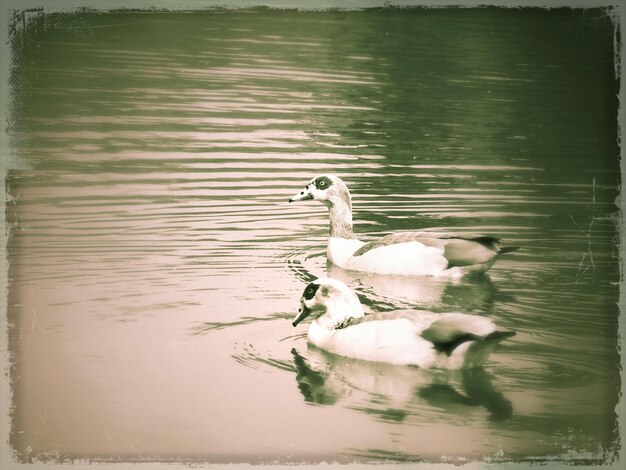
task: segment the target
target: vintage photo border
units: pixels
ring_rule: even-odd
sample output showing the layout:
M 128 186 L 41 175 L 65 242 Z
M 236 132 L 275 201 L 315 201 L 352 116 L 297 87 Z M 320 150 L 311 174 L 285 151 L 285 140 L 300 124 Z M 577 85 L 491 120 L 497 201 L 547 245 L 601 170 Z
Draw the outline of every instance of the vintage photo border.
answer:
M 619 79 L 618 140 L 621 145 L 625 123 L 624 103 L 626 95 L 621 65 L 626 63 L 626 54 L 623 46 L 625 41 L 626 0 L 620 0 L 498 0 L 302 0 L 151 0 L 27 0 L 0 0 L 0 112 L 3 125 L 0 134 L 0 223 L 3 229 L 0 233 L 0 248 L 4 253 L 0 267 L 0 284 L 4 295 L 0 304 L 0 364 L 2 371 L 0 383 L 0 469 L 6 470 L 23 469 L 46 469 L 57 468 L 86 469 L 101 468 L 105 469 L 204 468 L 245 468 L 254 466 L 250 464 L 208 464 L 186 462 L 181 460 L 180 464 L 149 461 L 110 463 L 82 461 L 61 463 L 40 462 L 29 464 L 18 463 L 13 457 L 13 452 L 9 445 L 11 408 L 10 355 L 8 348 L 8 331 L 7 308 L 8 280 L 7 233 L 5 206 L 6 191 L 5 176 L 9 169 L 23 168 L 11 148 L 10 127 L 12 114 L 10 72 L 11 68 L 10 23 L 15 15 L 27 10 L 40 10 L 45 13 L 58 12 L 75 12 L 83 8 L 96 11 L 112 11 L 124 9 L 181 11 L 204 10 L 213 8 L 228 9 L 262 6 L 272 8 L 294 8 L 312 10 L 341 9 L 345 10 L 378 7 L 400 7 L 423 6 L 442 8 L 447 7 L 495 6 L 508 8 L 529 7 L 552 8 L 560 7 L 589 8 L 607 7 L 612 9 L 616 30 L 616 41 L 618 48 L 615 59 L 615 72 Z M 406 464 L 341 464 L 325 463 L 318 465 L 298 465 L 298 469 L 321 469 L 338 467 L 347 470 L 365 469 L 373 466 L 377 469 L 397 468 L 399 465 L 432 469 L 455 468 L 455 464 L 416 463 Z M 592 466 L 588 468 L 624 468 L 626 448 L 626 418 L 622 385 L 619 404 L 616 410 L 618 427 L 618 457 L 608 465 Z M 626 322 L 624 316 L 624 244 L 625 240 L 620 218 L 620 310 L 618 348 L 622 354 L 626 346 Z M 463 465 L 463 468 L 528 468 L 533 465 L 543 465 L 549 468 L 571 468 L 567 462 L 556 460 L 547 462 L 543 460 L 536 463 L 496 463 L 474 462 Z M 621 189 L 618 201 L 622 211 L 626 205 L 626 196 Z M 293 465 L 263 465 L 272 469 L 287 469 Z M 622 384 L 625 379 L 624 371 L 625 359 L 621 353 Z M 626 152 L 622 144 L 620 150 L 620 164 Z M 621 163 L 621 177 L 624 181 L 624 167 Z M 577 464 L 575 468 L 587 468 Z

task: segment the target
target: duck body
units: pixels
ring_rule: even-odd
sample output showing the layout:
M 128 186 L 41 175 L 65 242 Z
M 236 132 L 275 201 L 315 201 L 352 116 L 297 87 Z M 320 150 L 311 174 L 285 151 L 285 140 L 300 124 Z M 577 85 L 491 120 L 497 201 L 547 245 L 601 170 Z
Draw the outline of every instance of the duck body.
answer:
M 415 275 L 460 276 L 471 273 L 479 273 L 487 271 L 494 263 L 497 255 L 503 252 L 498 238 L 475 235 L 452 234 L 431 232 L 403 232 L 389 235 L 371 243 L 367 243 L 354 239 L 330 237 L 327 246 L 327 257 L 334 264 L 345 269 L 392 275 Z M 511 249 L 504 248 L 505 252 Z
M 330 222 L 330 234 L 327 246 L 327 258 L 334 264 L 347 270 L 364 271 L 380 274 L 404 275 L 461 276 L 465 274 L 485 272 L 492 266 L 499 254 L 516 250 L 516 247 L 502 247 L 500 238 L 474 234 L 456 234 L 432 232 L 403 232 L 391 234 L 369 243 L 358 240 L 353 231 L 351 197 L 348 189 L 344 182 L 336 176 L 323 175 L 312 179 L 301 192 L 291 197 L 290 202 L 313 199 L 323 202 L 329 208 Z
M 459 369 L 482 366 L 497 344 L 500 335 L 494 335 L 492 341 L 485 339 L 491 334 L 497 332 L 496 326 L 488 318 L 458 313 L 434 314 L 430 312 L 416 311 L 400 316 L 394 314 L 366 316 L 367 321 L 357 321 L 340 329 L 330 330 L 321 325 L 315 319 L 310 325 L 307 336 L 310 343 L 320 348 L 335 354 L 362 360 L 414 366 L 425 368 Z M 455 331 L 448 340 L 439 342 L 427 339 L 421 335 L 436 332 L 447 322 L 453 323 Z M 478 334 L 469 332 L 475 329 Z M 454 344 L 464 339 L 459 345 Z
M 365 315 L 356 297 L 346 285 L 334 279 L 324 278 L 310 283 L 301 300 L 301 308 L 294 322 L 294 327 L 311 312 L 322 312 L 310 325 L 307 336 L 309 343 L 334 354 L 362 360 L 430 368 L 460 369 L 481 366 L 500 341 L 511 336 L 515 332 L 499 330 L 493 321 L 482 316 L 459 313 L 446 313 L 438 314 L 424 311 L 396 312 Z
M 418 318 L 413 319 L 388 317 L 387 319 L 379 319 L 374 321 L 356 322 L 343 328 L 330 330 L 321 325 L 315 319 L 310 325 L 307 336 L 310 343 L 320 348 L 338 355 L 369 361 L 406 365 L 415 365 L 421 368 L 431 368 L 437 361 L 436 353 L 429 342 L 420 339 L 419 333 L 420 328 L 425 329 Z

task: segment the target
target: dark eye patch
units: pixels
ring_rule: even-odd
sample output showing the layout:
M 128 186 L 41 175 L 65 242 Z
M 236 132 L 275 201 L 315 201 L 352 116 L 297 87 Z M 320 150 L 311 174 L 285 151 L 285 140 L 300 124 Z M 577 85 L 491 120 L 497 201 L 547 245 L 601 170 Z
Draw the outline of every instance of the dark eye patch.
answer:
M 316 178 L 314 182 L 315 185 L 318 190 L 324 190 L 328 188 L 332 185 L 332 183 L 331 179 L 325 176 L 321 176 L 321 177 Z
M 303 297 L 307 300 L 311 300 L 315 295 L 320 286 L 319 284 L 314 283 L 310 283 L 305 289 L 303 295 Z

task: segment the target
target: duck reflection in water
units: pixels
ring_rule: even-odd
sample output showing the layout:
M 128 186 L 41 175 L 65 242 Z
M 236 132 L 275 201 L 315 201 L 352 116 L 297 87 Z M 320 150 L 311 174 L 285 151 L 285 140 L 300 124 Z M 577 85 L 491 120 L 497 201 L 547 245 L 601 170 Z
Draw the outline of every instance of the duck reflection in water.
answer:
M 509 296 L 498 291 L 488 275 L 482 274 L 467 276 L 461 279 L 455 279 L 419 276 L 395 276 L 346 270 L 329 262 L 326 267 L 328 276 L 352 286 L 359 286 L 360 300 L 366 306 L 390 304 L 395 308 L 405 308 L 409 306 L 418 305 L 422 308 L 433 308 L 443 305 L 450 309 L 461 309 L 465 311 L 480 311 L 484 313 L 491 312 L 495 300 L 504 301 L 510 301 Z
M 324 405 L 331 405 L 337 403 L 341 395 L 338 390 L 334 390 L 327 382 L 328 378 L 328 374 L 323 373 L 310 367 L 305 358 L 300 355 L 294 348 L 292 352 L 298 387 L 306 402 Z
M 351 402 L 349 407 L 388 422 L 403 422 L 412 414 L 424 415 L 424 406 L 454 414 L 463 414 L 480 406 L 489 411 L 489 420 L 502 421 L 513 417 L 513 408 L 511 402 L 493 386 L 490 376 L 482 367 L 455 371 L 431 371 L 408 367 L 341 358 L 310 345 L 307 352 L 308 359 L 301 355 L 295 348 L 291 351 L 295 368 L 297 386 L 306 402 L 321 405 L 333 405 L 342 401 Z

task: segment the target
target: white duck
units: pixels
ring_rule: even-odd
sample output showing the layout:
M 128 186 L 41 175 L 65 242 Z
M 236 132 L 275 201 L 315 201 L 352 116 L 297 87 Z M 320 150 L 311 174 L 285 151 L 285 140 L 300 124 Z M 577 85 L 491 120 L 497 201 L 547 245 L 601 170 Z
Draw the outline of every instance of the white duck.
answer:
M 300 300 L 300 308 L 292 324 L 296 326 L 312 312 L 319 315 L 311 324 L 308 331 L 308 342 L 331 353 L 363 360 L 431 368 L 459 369 L 481 366 L 500 341 L 515 334 L 511 331 L 499 330 L 491 319 L 482 316 L 459 313 L 435 313 L 422 311 L 404 312 L 393 312 L 365 315 L 357 296 L 343 283 L 331 278 L 321 278 L 309 283 Z
M 330 175 L 321 175 L 312 179 L 302 191 L 290 198 L 289 202 L 313 199 L 320 201 L 328 207 L 330 218 L 330 234 L 327 246 L 327 256 L 330 262 L 345 269 L 389 275 L 430 275 L 459 276 L 469 273 L 484 272 L 492 266 L 499 254 L 517 250 L 517 247 L 501 247 L 501 240 L 496 237 L 471 234 L 457 234 L 426 232 L 404 232 L 392 234 L 367 244 L 357 239 L 353 231 L 351 196 L 346 184 L 338 177 Z

